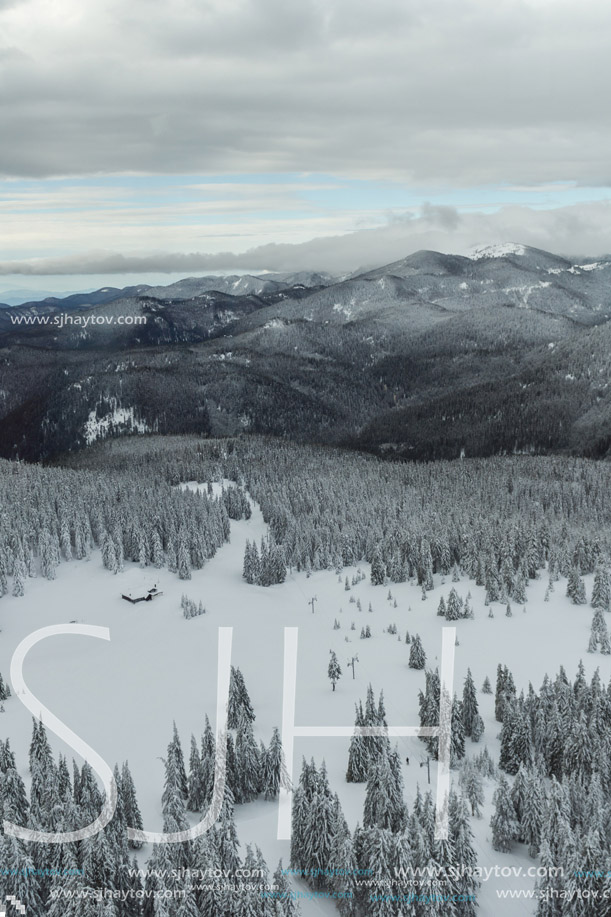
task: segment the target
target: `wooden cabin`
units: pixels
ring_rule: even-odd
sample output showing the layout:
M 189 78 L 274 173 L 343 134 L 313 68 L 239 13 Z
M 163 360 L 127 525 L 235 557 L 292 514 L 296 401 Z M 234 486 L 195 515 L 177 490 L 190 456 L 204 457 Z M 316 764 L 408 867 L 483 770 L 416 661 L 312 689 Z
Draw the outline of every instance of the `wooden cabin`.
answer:
M 134 604 L 145 601 L 151 601 L 155 598 L 163 594 L 155 584 L 151 589 L 147 590 L 144 595 L 122 594 L 123 599 Z

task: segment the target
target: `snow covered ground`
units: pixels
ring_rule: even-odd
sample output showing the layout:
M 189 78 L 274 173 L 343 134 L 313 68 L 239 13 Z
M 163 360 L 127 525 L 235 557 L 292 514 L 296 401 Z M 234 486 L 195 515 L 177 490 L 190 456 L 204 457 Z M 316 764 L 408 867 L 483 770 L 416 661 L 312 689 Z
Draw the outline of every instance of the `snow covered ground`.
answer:
M 586 653 L 592 609 L 573 605 L 564 597 L 565 581 L 558 582 L 548 604 L 543 601 L 548 577 L 529 584 L 526 614 L 517 606 L 509 619 L 502 605 L 494 604 L 494 619 L 489 619 L 482 589 L 468 581 L 437 583 L 425 602 L 414 584 L 390 585 L 397 607 L 387 599 L 388 586 L 371 586 L 368 579 L 346 592 L 343 579 L 352 577 L 356 568 L 343 569 L 340 583 L 335 571 L 290 574 L 284 584 L 268 588 L 246 585 L 241 575 L 245 540 L 260 539 L 267 529 L 256 505 L 249 521 L 232 522 L 231 541 L 188 582 L 164 570 L 142 570 L 133 564 L 115 577 L 103 568 L 98 551 L 89 560 L 60 564 L 56 581 L 29 580 L 25 598 L 4 597 L 0 605 L 0 672 L 8 680 L 11 655 L 20 641 L 38 627 L 74 621 L 110 627 L 111 642 L 78 636 L 55 636 L 36 645 L 25 662 L 24 673 L 29 689 L 111 764 L 128 760 L 136 784 L 145 830 L 161 830 L 162 763 L 175 719 L 188 760 L 190 733 L 201 736 L 206 712 L 214 725 L 218 626 L 234 626 L 232 663 L 241 668 L 256 714 L 255 735 L 268 744 L 273 726 L 281 726 L 283 627 L 299 627 L 297 725 L 348 725 L 354 723 L 354 703 L 364 698 L 369 681 L 377 694 L 383 688 L 388 722 L 396 726 L 418 724 L 418 691 L 424 688 L 424 672 L 409 669 L 405 630 L 421 636 L 429 666 L 439 665 L 443 619 L 436 614 L 438 602 L 454 585 L 461 595 L 471 591 L 476 619 L 456 621 L 455 690 L 460 691 L 469 666 L 479 690 L 486 675 L 494 686 L 499 661 L 512 670 L 518 691 L 532 682 L 537 690 L 546 671 L 553 677 L 562 663 L 572 679 L 581 658 L 589 678 L 598 665 L 604 683 L 611 677 L 611 657 Z M 331 788 L 337 791 L 351 828 L 361 821 L 365 786 L 345 783 L 349 738 L 301 738 L 296 741 L 294 778 L 298 777 L 302 755 L 326 760 Z M 263 801 L 235 807 L 241 843 L 257 842 L 273 870 L 281 855 L 288 866 L 289 842 L 276 840 L 277 805 Z M 484 817 L 473 821 L 480 866 L 531 867 L 535 864 L 521 844 L 505 855 L 494 852 L 489 841 L 493 783 L 487 783 Z M 502 877 L 484 883 L 479 895 L 481 917 L 533 913 L 534 903 L 497 899 L 496 889 L 533 887 L 534 879 Z M 31 715 L 13 696 L 0 716 L 0 733 L 10 738 L 23 777 L 27 780 L 27 755 L 31 732 Z M 416 784 L 426 785 L 424 745 L 416 738 L 398 739 L 402 761 L 408 802 L 412 801 Z M 486 733 L 476 746 L 467 739 L 467 754 L 476 753 L 486 744 L 497 761 L 499 724 L 494 721 L 494 696 L 477 694 Z M 155 582 L 164 594 L 153 602 L 132 605 L 121 599 L 121 593 L 151 587 Z M 207 614 L 185 621 L 179 605 L 182 593 L 206 606 Z M 330 649 L 336 651 L 344 673 L 334 693 L 326 674 Z M 302 902 L 303 915 L 335 914 L 329 901 Z M 73 756 L 72 750 L 50 735 L 55 751 Z M 345 662 L 358 652 L 354 681 Z M 360 629 L 369 624 L 373 638 L 359 640 Z M 390 623 L 398 624 L 399 637 L 385 632 Z M 361 600 L 362 610 L 348 600 L 353 595 Z M 308 601 L 317 596 L 314 614 Z M 435 790 L 435 764 L 430 773 Z M 332 629 L 336 617 L 342 627 Z

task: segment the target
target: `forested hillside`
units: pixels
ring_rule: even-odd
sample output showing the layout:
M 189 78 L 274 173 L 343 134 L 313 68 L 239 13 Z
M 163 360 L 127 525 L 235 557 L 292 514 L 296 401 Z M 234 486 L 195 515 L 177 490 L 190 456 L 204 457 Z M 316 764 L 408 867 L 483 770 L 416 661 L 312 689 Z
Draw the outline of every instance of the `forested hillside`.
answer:
M 312 273 L 278 278 L 215 278 L 190 279 L 162 288 L 137 290 L 98 304 L 65 306 L 69 321 L 60 328 L 52 323 L 62 312 L 61 301 L 0 310 L 0 453 L 7 458 L 48 459 L 106 437 L 143 432 L 236 435 L 242 432 L 290 437 L 293 441 L 341 444 L 409 458 L 431 459 L 519 452 L 606 457 L 611 443 L 611 405 L 608 386 L 611 302 L 611 261 L 575 262 L 524 245 L 485 249 L 469 258 L 422 251 L 386 266 L 339 280 Z

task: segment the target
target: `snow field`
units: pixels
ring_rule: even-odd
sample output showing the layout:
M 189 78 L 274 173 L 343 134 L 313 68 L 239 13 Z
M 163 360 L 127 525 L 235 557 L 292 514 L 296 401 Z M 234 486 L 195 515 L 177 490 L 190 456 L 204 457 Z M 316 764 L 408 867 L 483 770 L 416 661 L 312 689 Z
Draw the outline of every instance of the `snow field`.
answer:
M 389 586 L 371 586 L 368 578 L 346 592 L 343 582 L 354 575 L 356 567 L 336 572 L 289 573 L 286 583 L 268 588 L 246 585 L 241 575 L 245 542 L 266 535 L 266 526 L 256 504 L 250 520 L 231 523 L 231 540 L 188 582 L 171 573 L 131 565 L 115 577 L 103 568 L 98 550 L 91 559 L 60 564 L 55 581 L 29 579 L 25 598 L 4 597 L 0 605 L 0 672 L 8 681 L 11 656 L 20 641 L 37 628 L 72 621 L 110 627 L 110 643 L 80 636 L 55 636 L 35 646 L 23 666 L 27 684 L 34 694 L 112 765 L 129 760 L 146 830 L 161 830 L 163 759 L 175 719 L 187 761 L 191 732 L 200 738 L 206 712 L 215 726 L 217 627 L 233 626 L 232 663 L 241 669 L 256 713 L 255 736 L 268 744 L 274 726 L 281 726 L 284 626 L 299 627 L 296 725 L 352 725 L 355 705 L 372 682 L 376 697 L 383 690 L 389 725 L 418 725 L 418 691 L 424 688 L 424 672 L 409 669 L 405 630 L 421 636 L 429 667 L 439 665 L 443 619 L 437 616 L 438 599 L 454 586 L 463 598 L 470 590 L 476 619 L 455 621 L 459 643 L 455 659 L 455 691 L 460 694 L 468 666 L 473 674 L 486 730 L 479 744 L 466 740 L 467 756 L 487 747 L 498 762 L 500 724 L 494 720 L 494 696 L 480 693 L 486 675 L 494 686 L 499 661 L 512 670 L 518 692 L 531 682 L 537 690 L 546 671 L 553 677 L 562 663 L 571 679 L 581 658 L 589 679 L 598 666 L 605 684 L 611 676 L 611 657 L 586 653 L 592 614 L 590 606 L 574 606 L 564 595 L 566 583 L 561 580 L 545 604 L 546 575 L 528 585 L 526 614 L 516 605 L 509 619 L 500 603 L 493 604 L 494 619 L 488 619 L 483 590 L 464 578 L 457 583 L 435 577 L 435 587 L 423 602 L 420 588 L 412 583 L 389 584 L 397 609 L 387 597 Z M 351 829 L 361 820 L 366 785 L 345 783 L 349 738 L 298 738 L 295 745 L 295 782 L 299 775 L 302 755 L 326 761 L 331 789 L 337 791 Z M 249 841 L 259 844 L 272 871 L 281 856 L 288 867 L 289 843 L 276 840 L 277 804 L 260 801 L 235 807 L 242 852 Z M 487 782 L 484 818 L 472 820 L 481 867 L 537 865 L 520 844 L 509 854 L 496 853 L 489 843 L 494 782 Z M 27 754 L 31 733 L 31 715 L 13 696 L 0 716 L 0 732 L 11 740 L 22 776 L 27 781 Z M 481 916 L 533 913 L 534 903 L 497 899 L 496 889 L 533 887 L 535 879 L 501 878 L 483 884 L 479 894 Z M 426 789 L 425 747 L 417 738 L 398 739 L 407 801 L 411 804 L 417 783 Z M 121 593 L 157 583 L 164 595 L 154 601 L 133 606 L 121 599 Z M 179 607 L 182 594 L 205 605 L 208 614 L 186 621 Z M 330 649 L 336 651 L 343 673 L 334 693 L 326 674 Z M 302 901 L 303 915 L 336 914 L 330 901 Z M 73 757 L 73 751 L 49 734 L 54 751 Z M 373 638 L 359 640 L 360 629 L 369 624 Z M 355 680 L 346 662 L 357 652 Z M 396 622 L 400 639 L 382 631 Z M 431 761 L 431 789 L 435 790 L 436 764 Z M 361 600 L 362 610 L 348 600 L 353 595 Z M 139 854 L 142 864 L 151 851 L 146 848 Z M 308 603 L 316 595 L 315 613 Z M 585 578 L 589 596 L 592 577 Z M 342 627 L 332 629 L 336 617 Z

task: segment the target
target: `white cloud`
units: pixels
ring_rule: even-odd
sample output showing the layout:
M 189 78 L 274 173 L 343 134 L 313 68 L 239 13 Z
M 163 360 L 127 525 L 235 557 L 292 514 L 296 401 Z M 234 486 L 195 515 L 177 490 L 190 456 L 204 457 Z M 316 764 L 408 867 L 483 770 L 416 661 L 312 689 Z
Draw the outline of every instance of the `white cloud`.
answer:
M 284 271 L 310 269 L 344 272 L 390 263 L 422 248 L 466 254 L 477 244 L 512 241 L 546 249 L 561 254 L 595 256 L 611 253 L 611 202 L 598 202 L 544 211 L 515 206 L 503 208 L 495 213 L 460 213 L 450 208 L 424 207 L 418 217 L 407 213 L 404 219 L 393 218 L 383 227 L 313 238 L 304 242 L 287 242 L 258 245 L 239 251 L 201 251 L 143 250 L 126 253 L 109 249 L 35 259 L 0 261 L 0 275 L 70 275 L 169 272 L 186 274 L 203 271 L 264 270 Z
M 0 66 L 2 142 L 0 151 L 0 241 L 7 264 L 19 271 L 115 270 L 122 263 L 147 272 L 154 263 L 221 267 L 221 251 L 229 269 L 315 267 L 339 270 L 392 260 L 422 246 L 458 252 L 475 243 L 513 239 L 557 250 L 600 254 L 611 250 L 605 203 L 541 210 L 524 206 L 526 193 L 550 208 L 565 189 L 609 186 L 611 127 L 602 90 L 611 79 L 611 5 L 602 0 L 387 0 L 187 0 L 0 0 Z M 396 206 L 364 196 L 346 206 L 341 185 L 345 178 L 389 179 L 413 192 L 413 209 L 406 192 Z M 132 186 L 101 187 L 100 175 L 159 176 L 159 190 L 147 187 L 147 201 Z M 53 181 L 25 191 L 13 178 L 63 176 L 95 177 L 91 186 L 53 188 Z M 468 190 L 485 186 L 500 190 L 494 213 L 467 212 L 485 199 Z M 464 191 L 464 207 L 443 207 L 443 189 Z M 181 195 L 173 197 L 170 176 L 181 176 Z M 262 183 L 238 181 L 238 176 L 259 174 Z M 322 176 L 304 187 L 294 176 Z M 523 206 L 501 206 L 513 192 Z M 286 174 L 278 183 L 265 176 Z M 429 195 L 434 202 L 417 207 Z

